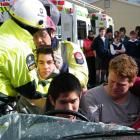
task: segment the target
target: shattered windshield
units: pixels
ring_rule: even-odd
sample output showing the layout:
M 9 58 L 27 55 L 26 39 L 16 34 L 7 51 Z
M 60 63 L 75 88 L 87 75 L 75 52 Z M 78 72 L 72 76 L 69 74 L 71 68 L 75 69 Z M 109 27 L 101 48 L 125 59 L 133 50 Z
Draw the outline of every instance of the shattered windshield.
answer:
M 128 127 L 112 124 L 97 123 L 80 121 L 81 120 L 74 121 L 70 121 L 66 119 L 62 118 L 48 116 L 42 115 L 31 115 L 17 114 L 13 114 L 11 115 L 7 115 L 0 118 L 0 139 L 3 140 L 47 140 L 45 139 L 50 140 L 65 139 L 63 140 L 70 139 L 84 139 L 89 140 L 87 139 L 102 140 L 131 140 L 139 140 L 140 138 L 139 132 L 133 131 L 135 130 Z

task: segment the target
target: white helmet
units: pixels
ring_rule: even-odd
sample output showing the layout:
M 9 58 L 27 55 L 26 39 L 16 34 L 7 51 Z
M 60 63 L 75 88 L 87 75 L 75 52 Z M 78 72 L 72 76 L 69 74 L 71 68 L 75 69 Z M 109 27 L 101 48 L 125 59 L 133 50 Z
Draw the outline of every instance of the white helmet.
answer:
M 58 22 L 59 22 L 60 14 L 60 13 L 57 7 L 55 7 L 57 6 L 53 4 L 53 1 L 59 1 L 57 0 L 40 0 L 43 4 L 44 5 L 50 5 L 50 17 L 55 25 L 57 26 Z
M 16 0 L 16 1 L 10 9 L 9 11 L 10 15 L 16 19 L 17 20 L 24 24 L 32 27 L 42 29 L 40 28 L 45 28 L 46 26 L 46 18 L 47 14 L 45 8 L 42 3 L 38 0 Z

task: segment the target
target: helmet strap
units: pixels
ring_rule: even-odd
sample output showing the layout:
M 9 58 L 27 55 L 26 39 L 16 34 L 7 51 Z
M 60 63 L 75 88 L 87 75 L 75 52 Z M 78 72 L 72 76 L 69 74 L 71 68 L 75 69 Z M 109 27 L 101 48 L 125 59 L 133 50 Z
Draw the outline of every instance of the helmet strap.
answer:
M 46 29 L 51 39 L 51 30 L 52 29 L 48 28 Z

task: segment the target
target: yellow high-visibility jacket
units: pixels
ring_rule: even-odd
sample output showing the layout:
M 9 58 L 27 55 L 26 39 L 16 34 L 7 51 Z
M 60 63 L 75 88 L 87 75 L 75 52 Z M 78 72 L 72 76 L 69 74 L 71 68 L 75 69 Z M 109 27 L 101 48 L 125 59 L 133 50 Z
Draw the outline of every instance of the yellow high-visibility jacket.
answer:
M 22 28 L 11 19 L 8 19 L 8 20 L 4 22 L 2 26 L 0 28 L 0 94 L 4 94 L 8 96 L 15 96 L 19 93 L 28 98 L 39 98 L 40 94 L 36 91 L 36 86 L 38 82 L 38 79 L 36 71 L 36 67 L 34 57 L 32 50 L 36 49 L 35 48 L 32 35 L 26 30 Z
M 87 87 L 88 77 L 88 69 L 85 57 L 79 45 L 76 44 L 68 41 L 63 41 L 61 45 L 61 51 L 63 59 L 63 62 L 66 63 L 67 63 L 68 67 L 68 71 L 74 75 L 78 78 L 80 82 L 82 87 L 85 88 Z
M 42 80 L 40 79 L 37 86 L 37 91 L 41 93 L 42 95 L 43 96 L 48 97 L 45 95 L 47 95 L 50 84 L 52 80 L 52 78 L 48 78 L 50 79 Z

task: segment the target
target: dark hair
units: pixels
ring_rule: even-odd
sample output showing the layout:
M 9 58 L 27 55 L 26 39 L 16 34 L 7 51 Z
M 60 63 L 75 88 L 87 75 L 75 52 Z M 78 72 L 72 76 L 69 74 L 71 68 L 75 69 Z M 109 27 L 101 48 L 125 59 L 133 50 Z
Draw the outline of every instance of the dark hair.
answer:
M 79 97 L 80 98 L 81 93 L 82 89 L 79 81 L 73 74 L 67 73 L 62 73 L 58 75 L 52 80 L 52 82 L 50 84 L 50 88 L 49 86 L 47 97 L 48 95 L 47 102 L 47 110 L 51 110 L 52 106 L 51 104 L 50 106 L 49 96 L 51 96 L 54 101 L 54 102 L 59 98 L 60 94 L 67 94 L 67 92 L 71 92 L 75 91 Z
M 111 28 L 107 28 L 106 33 L 113 33 Z
M 50 28 L 46 28 L 46 30 L 48 33 L 51 39 L 51 29 Z
M 100 29 L 99 27 L 99 32 L 103 30 L 107 30 L 106 29 L 105 27 L 101 27 Z
M 126 28 L 124 27 L 122 27 L 118 30 L 121 32 L 127 33 L 126 32 Z
M 133 29 L 133 31 L 130 31 L 130 35 L 136 35 L 136 33 Z
M 140 37 L 140 26 L 136 26 L 135 29 L 135 31 L 138 37 Z
M 91 42 L 94 38 L 94 34 L 95 36 L 94 31 L 90 30 L 88 32 L 88 36 L 87 36 L 89 40 L 90 38 Z
M 115 31 L 114 33 L 114 37 L 117 36 L 121 35 L 120 34 L 119 31 Z
M 96 33 L 92 30 L 90 30 L 89 29 L 88 34 L 93 33 L 91 34 L 95 34 Z
M 140 32 L 140 26 L 136 26 L 135 29 L 135 33 L 136 31 Z
M 36 49 L 37 60 L 38 62 L 38 58 L 40 54 L 51 54 L 53 58 L 53 59 L 55 62 L 54 58 L 54 54 L 52 48 L 47 46 L 48 45 L 40 45 L 42 46 L 38 46 L 40 47 Z
M 140 37 L 140 31 L 138 31 L 137 36 Z
M 114 39 L 119 39 L 120 41 L 120 35 L 116 35 L 115 34 Z

